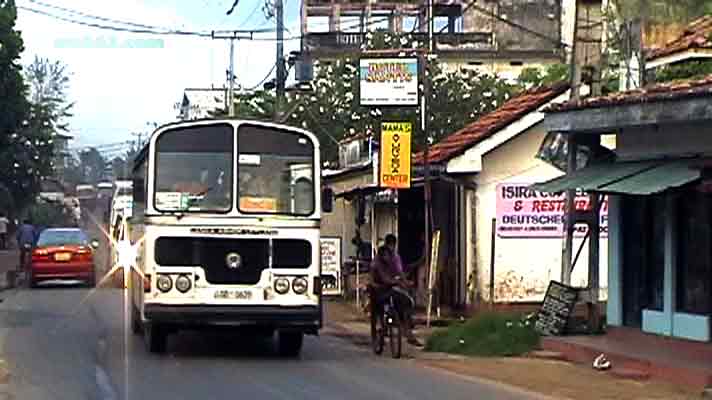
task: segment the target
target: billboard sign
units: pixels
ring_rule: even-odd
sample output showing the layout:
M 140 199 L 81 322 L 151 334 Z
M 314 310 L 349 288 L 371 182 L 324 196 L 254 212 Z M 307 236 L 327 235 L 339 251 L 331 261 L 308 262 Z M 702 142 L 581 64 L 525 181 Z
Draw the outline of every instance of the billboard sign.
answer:
M 342 294 L 341 275 L 341 238 L 337 237 L 320 237 L 321 264 L 322 295 L 334 295 L 338 296 Z
M 556 194 L 541 192 L 529 188 L 530 184 L 520 183 L 503 183 L 497 185 L 496 192 L 497 233 L 499 237 L 563 238 L 564 211 L 566 201 L 564 194 Z M 601 237 L 607 237 L 608 228 L 607 199 L 605 196 L 601 207 L 600 220 Z M 576 210 L 585 210 L 589 208 L 589 197 L 584 193 L 578 192 L 575 201 Z M 584 225 L 577 225 L 574 237 L 581 237 L 585 236 L 587 229 Z
M 410 187 L 411 169 L 411 144 L 412 124 L 408 122 L 383 122 L 381 128 L 381 142 L 379 166 L 379 186 L 383 187 L 401 189 Z
M 418 106 L 418 63 L 417 58 L 372 58 L 370 59 L 361 59 L 359 65 L 359 79 L 360 105 L 365 106 Z

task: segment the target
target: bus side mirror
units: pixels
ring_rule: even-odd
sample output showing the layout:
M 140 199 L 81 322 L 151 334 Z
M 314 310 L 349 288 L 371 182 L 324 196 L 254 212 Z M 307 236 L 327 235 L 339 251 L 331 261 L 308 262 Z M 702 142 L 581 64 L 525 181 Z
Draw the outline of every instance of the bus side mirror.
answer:
M 333 190 L 329 187 L 322 188 L 322 212 L 329 213 L 333 212 L 334 194 Z

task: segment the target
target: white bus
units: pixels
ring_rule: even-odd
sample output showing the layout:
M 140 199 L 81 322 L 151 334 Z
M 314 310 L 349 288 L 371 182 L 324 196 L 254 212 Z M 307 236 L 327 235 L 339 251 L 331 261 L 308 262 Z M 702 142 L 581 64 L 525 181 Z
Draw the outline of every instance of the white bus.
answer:
M 254 333 L 270 335 L 277 331 L 279 352 L 287 357 L 300 354 L 304 334 L 317 335 L 322 323 L 319 231 L 322 208 L 330 212 L 333 193 L 328 189 L 322 193 L 320 189 L 319 143 L 313 134 L 296 128 L 262 122 L 227 120 L 204 120 L 170 124 L 157 129 L 136 159 L 133 171 L 133 214 L 130 222 L 132 243 L 144 237 L 138 249 L 138 270 L 131 274 L 132 327 L 135 333 L 143 332 L 148 352 L 165 352 L 167 335 L 182 329 L 225 326 L 242 328 Z

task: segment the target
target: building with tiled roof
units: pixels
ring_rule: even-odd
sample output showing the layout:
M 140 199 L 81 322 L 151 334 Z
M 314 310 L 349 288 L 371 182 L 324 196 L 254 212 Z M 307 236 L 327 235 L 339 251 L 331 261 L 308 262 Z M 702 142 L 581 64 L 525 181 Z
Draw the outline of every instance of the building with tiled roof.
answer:
M 430 163 L 441 163 L 461 154 L 466 150 L 479 142 L 485 140 L 514 122 L 565 93 L 568 88 L 567 84 L 563 83 L 547 87 L 533 89 L 523 93 L 509 100 L 496 110 L 482 117 L 430 147 L 428 159 Z M 422 164 L 424 160 L 424 153 L 420 152 L 414 155 L 413 164 Z
M 691 80 L 683 80 L 651 85 L 643 88 L 621 92 L 616 92 L 603 96 L 585 98 L 575 102 L 568 102 L 552 105 L 546 111 L 551 113 L 584 109 L 603 108 L 664 101 L 679 100 L 698 97 L 709 97 L 712 93 L 712 75 L 701 79 Z
M 646 68 L 653 68 L 693 59 L 702 59 L 712 57 L 712 15 L 706 15 L 693 21 L 685 27 L 680 36 L 660 47 L 652 50 L 646 57 Z
M 432 205 L 434 225 L 441 233 L 440 240 L 444 242 L 439 251 L 448 255 L 439 259 L 439 268 L 445 269 L 439 279 L 454 287 L 454 293 L 463 282 L 470 282 L 468 304 L 490 300 L 490 264 L 494 256 L 494 301 L 499 302 L 542 302 L 549 280 L 559 278 L 561 267 L 562 210 L 563 196 L 543 194 L 528 188 L 533 183 L 563 175 L 560 169 L 538 158 L 540 148 L 548 133 L 544 127 L 544 110 L 569 98 L 569 84 L 561 83 L 550 86 L 532 89 L 512 98 L 496 110 L 482 117 L 431 146 L 428 161 L 435 171 L 432 187 Z M 424 154 L 420 152 L 414 155 L 413 163 L 416 171 L 415 187 L 399 193 L 398 213 L 418 215 L 423 214 L 422 195 L 422 169 Z M 574 272 L 574 278 L 580 285 L 586 278 L 584 270 Z M 399 234 L 414 229 L 400 218 Z M 582 264 L 587 262 L 588 252 L 585 248 L 579 257 Z M 496 221 L 493 240 L 492 220 Z
M 592 270 L 607 274 L 609 282 L 605 312 L 609 332 L 622 328 L 644 340 L 647 336 L 640 332 L 684 339 L 686 341 L 666 340 L 666 346 L 672 349 L 686 348 L 688 341 L 712 342 L 712 233 L 710 222 L 712 210 L 712 75 L 699 79 L 673 82 L 549 107 L 543 125 L 546 130 L 565 137 L 566 148 L 578 147 L 607 135 L 615 135 L 614 157 L 594 158 L 565 175 L 533 185 L 531 189 L 552 194 L 568 190 L 577 190 L 608 198 L 608 242 L 610 246 L 607 259 L 601 254 L 599 266 L 591 265 Z M 588 216 L 577 213 L 576 220 L 591 224 L 598 220 L 595 208 L 590 208 Z M 704 45 L 690 38 L 680 49 Z M 669 361 L 682 365 L 686 362 L 671 356 Z M 707 366 L 706 378 L 712 375 L 712 370 Z

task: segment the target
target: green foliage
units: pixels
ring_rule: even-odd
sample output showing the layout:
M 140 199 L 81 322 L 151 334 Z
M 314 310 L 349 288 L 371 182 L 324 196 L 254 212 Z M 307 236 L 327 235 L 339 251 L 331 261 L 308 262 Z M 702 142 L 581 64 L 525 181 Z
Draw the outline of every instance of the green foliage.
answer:
M 30 219 L 35 226 L 48 227 L 65 227 L 74 225 L 74 223 L 69 212 L 61 204 L 51 203 L 37 203 L 28 208 L 25 214 L 25 217 Z
M 27 155 L 22 147 L 17 145 L 21 130 L 26 127 L 30 106 L 25 97 L 25 87 L 19 63 L 20 54 L 23 50 L 23 42 L 19 32 L 15 28 L 17 13 L 15 2 L 11 0 L 0 2 L 0 164 L 0 183 L 9 190 L 15 204 L 21 203 L 27 199 L 26 193 L 32 190 L 31 185 L 23 180 L 27 171 L 21 163 L 25 161 Z
M 322 148 L 322 160 L 333 160 L 337 158 L 337 141 L 353 134 L 377 134 L 381 121 L 411 121 L 415 125 L 413 149 L 420 150 L 425 142 L 425 133 L 420 130 L 420 111 L 418 107 L 400 108 L 372 108 L 360 106 L 358 89 L 359 85 L 358 59 L 344 57 L 328 63 L 315 63 L 315 73 L 311 92 L 293 93 L 289 94 L 284 108 L 286 123 L 312 131 L 319 137 Z M 517 91 L 518 87 L 494 76 L 484 75 L 471 70 L 443 71 L 436 58 L 429 62 L 426 76 L 432 88 L 428 105 L 430 140 L 437 141 L 497 108 Z M 236 116 L 240 118 L 272 119 L 274 114 L 274 92 L 258 91 L 251 94 L 236 96 Z M 424 45 L 416 40 L 414 35 L 381 31 L 367 34 L 366 49 L 415 49 Z
M 569 77 L 569 65 L 560 63 L 549 65 L 544 68 L 536 68 L 534 67 L 524 68 L 517 79 L 518 84 L 524 89 L 529 89 L 535 87 L 551 85 L 563 81 L 568 81 Z
M 518 356 L 534 350 L 539 345 L 539 334 L 534 330 L 533 319 L 518 315 L 502 313 L 483 313 L 463 323 L 457 324 L 435 332 L 428 340 L 426 344 L 426 351 L 442 352 L 475 356 Z
M 666 66 L 659 69 L 655 74 L 655 82 L 659 83 L 685 79 L 699 79 L 712 74 L 712 61 L 706 60 L 691 60 L 684 62 Z
M 99 151 L 95 148 L 92 147 L 83 151 L 79 155 L 79 160 L 81 169 L 82 183 L 96 184 L 102 180 L 104 175 L 104 170 L 106 166 L 106 161 Z
M 138 153 L 138 148 L 132 148 L 126 152 L 123 156 L 114 158 L 110 162 L 112 173 L 115 179 L 131 179 L 131 175 L 133 167 L 133 162 L 135 157 Z

